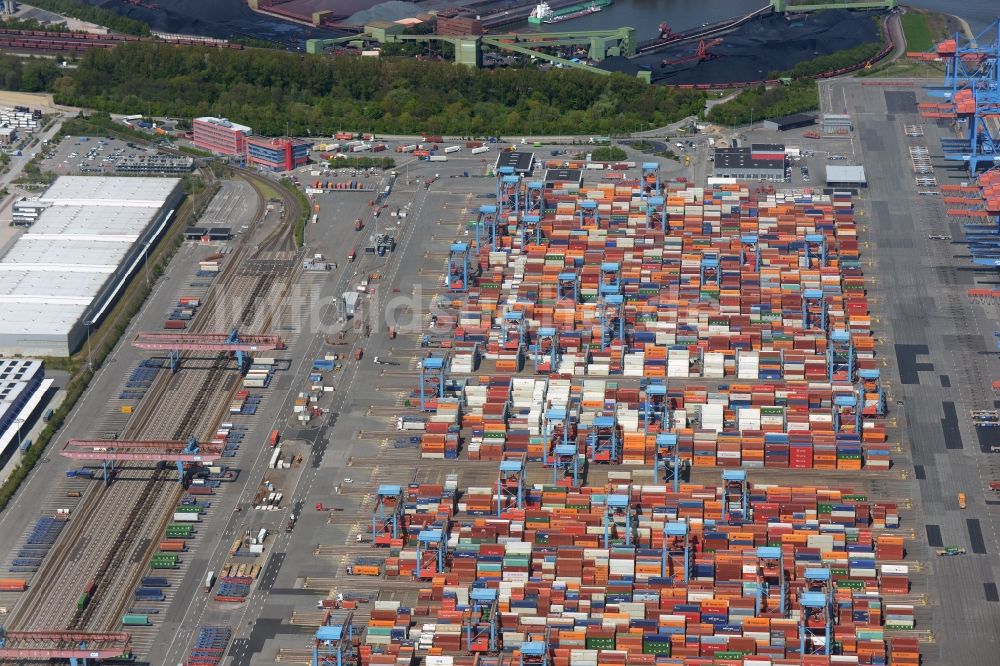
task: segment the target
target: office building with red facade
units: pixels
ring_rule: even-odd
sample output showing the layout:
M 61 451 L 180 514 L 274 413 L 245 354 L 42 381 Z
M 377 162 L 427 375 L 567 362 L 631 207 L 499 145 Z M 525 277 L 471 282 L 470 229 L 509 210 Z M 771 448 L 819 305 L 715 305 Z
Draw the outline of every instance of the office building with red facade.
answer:
M 193 143 L 197 148 L 225 155 L 243 157 L 246 151 L 246 142 L 253 130 L 249 127 L 234 123 L 225 118 L 205 117 L 193 119 Z
M 289 171 L 308 162 L 309 154 L 312 144 L 307 141 L 299 139 L 281 138 L 249 137 L 246 142 L 246 160 L 248 166 L 259 166 L 274 171 Z

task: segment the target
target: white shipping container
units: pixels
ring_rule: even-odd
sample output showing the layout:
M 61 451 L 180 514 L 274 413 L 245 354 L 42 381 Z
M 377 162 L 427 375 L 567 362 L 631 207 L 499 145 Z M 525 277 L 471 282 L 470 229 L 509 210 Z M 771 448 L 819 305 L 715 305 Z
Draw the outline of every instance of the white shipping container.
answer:
M 434 162 L 446 162 L 448 159 L 446 155 L 433 155 L 429 157 L 429 161 Z
M 482 147 L 473 148 L 471 151 L 472 154 L 481 154 L 485 153 L 489 151 L 489 147 L 487 146 L 480 146 Z
M 200 514 L 196 513 L 180 512 L 175 512 L 173 515 L 173 522 L 200 522 Z
M 457 146 L 449 146 L 445 148 L 444 147 L 444 152 L 449 154 L 459 152 L 461 149 L 461 147 L 456 145 Z

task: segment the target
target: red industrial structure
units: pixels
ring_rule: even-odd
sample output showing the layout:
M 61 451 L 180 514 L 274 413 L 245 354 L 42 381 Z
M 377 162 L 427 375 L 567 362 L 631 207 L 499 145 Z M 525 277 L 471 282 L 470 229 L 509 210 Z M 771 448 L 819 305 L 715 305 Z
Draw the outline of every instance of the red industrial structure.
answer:
M 222 458 L 222 444 L 209 443 L 201 447 L 192 435 L 187 441 L 133 440 L 98 440 L 70 439 L 60 454 L 65 457 L 78 460 L 94 460 L 101 461 L 104 481 L 110 483 L 115 461 L 175 463 L 178 473 L 178 481 L 184 483 L 184 464 L 201 464 L 214 462 Z
M 25 660 L 47 661 L 55 659 L 70 660 L 71 664 L 84 663 L 88 660 L 121 658 L 130 656 L 129 644 L 130 636 L 126 633 L 97 633 L 67 630 L 49 631 L 7 631 L 0 628 L 0 660 L 5 662 Z
M 235 352 L 241 372 L 246 368 L 248 360 L 246 354 L 251 352 L 281 350 L 286 347 L 281 337 L 266 335 L 240 335 L 236 329 L 230 333 L 213 333 L 199 334 L 175 332 L 139 332 L 133 342 L 133 346 L 140 349 L 151 350 L 168 351 L 172 371 L 177 371 L 180 351 L 219 352 Z

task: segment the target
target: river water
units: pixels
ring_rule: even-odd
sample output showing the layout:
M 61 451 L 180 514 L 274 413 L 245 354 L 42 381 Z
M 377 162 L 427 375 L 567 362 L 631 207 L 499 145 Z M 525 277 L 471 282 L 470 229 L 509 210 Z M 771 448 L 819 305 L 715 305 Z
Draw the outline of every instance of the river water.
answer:
M 666 21 L 676 32 L 697 27 L 704 23 L 711 23 L 750 12 L 765 5 L 768 0 L 615 0 L 613 5 L 596 14 L 579 18 L 568 22 L 541 26 L 541 30 L 552 31 L 566 30 L 569 25 L 575 30 L 594 30 L 628 26 L 636 28 L 639 41 L 657 37 L 659 23 Z M 947 13 L 957 14 L 968 21 L 975 33 L 980 32 L 1000 15 L 1000 0 L 910 0 L 907 5 Z M 540 26 L 531 26 L 534 30 Z
M 328 32 L 312 30 L 296 24 L 260 15 L 249 10 L 243 0 L 160 0 L 161 9 L 152 10 L 128 5 L 120 0 L 87 0 L 91 4 L 97 4 L 151 23 L 156 30 L 197 34 L 226 38 L 232 36 L 250 36 L 289 43 L 300 42 L 307 37 L 328 35 Z M 635 26 L 639 40 L 655 37 L 660 23 L 667 22 L 674 30 L 684 30 L 746 13 L 764 5 L 767 0 L 616 0 L 613 5 L 596 14 L 564 23 L 540 26 L 542 30 L 562 30 L 570 26 L 574 29 L 603 29 L 622 26 Z M 910 0 L 909 5 L 943 12 L 958 13 L 979 33 L 1000 13 L 1000 0 Z M 539 26 L 530 26 L 536 31 Z

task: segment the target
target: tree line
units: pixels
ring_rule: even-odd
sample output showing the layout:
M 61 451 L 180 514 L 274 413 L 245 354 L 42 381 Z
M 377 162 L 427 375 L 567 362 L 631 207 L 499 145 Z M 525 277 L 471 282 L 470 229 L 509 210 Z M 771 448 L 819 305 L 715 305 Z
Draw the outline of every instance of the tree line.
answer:
M 327 135 L 342 129 L 411 134 L 423 132 L 469 135 L 496 134 L 608 134 L 662 126 L 702 110 L 703 93 L 648 85 L 624 75 L 600 76 L 577 70 L 477 70 L 448 63 L 415 60 L 317 56 L 256 49 L 242 51 L 133 42 L 108 50 L 91 49 L 82 58 L 77 69 L 64 72 L 51 86 L 59 102 L 116 113 L 143 111 L 155 116 L 190 117 L 204 115 L 224 116 L 253 127 L 261 135 Z

